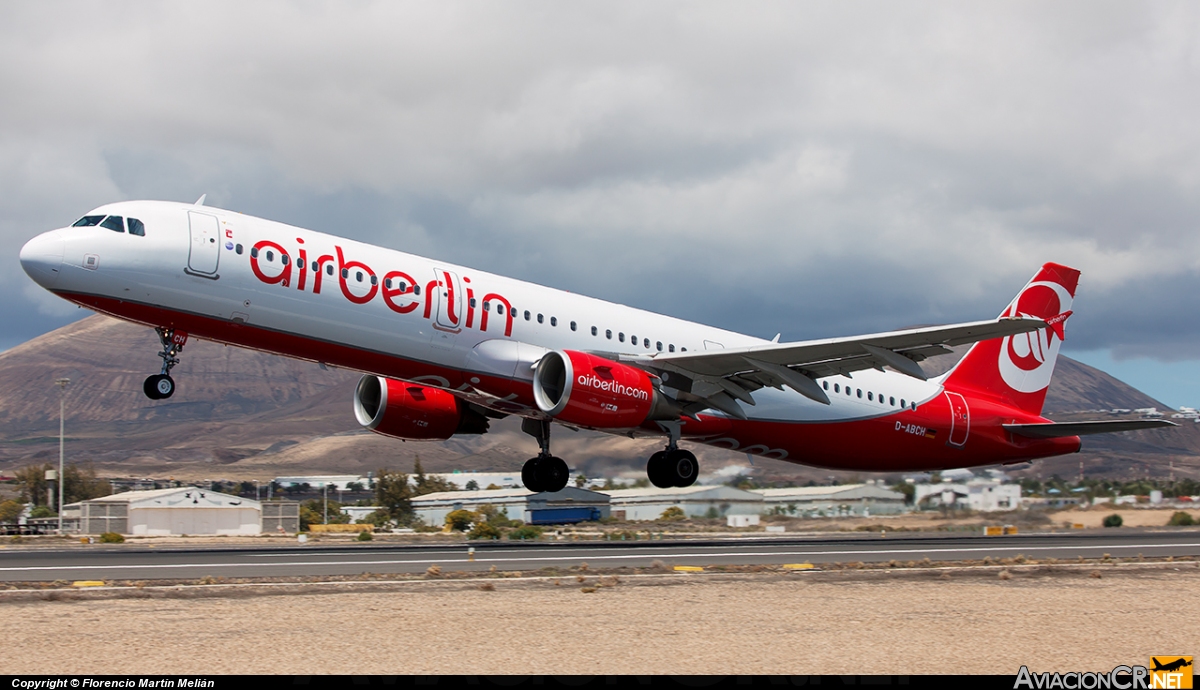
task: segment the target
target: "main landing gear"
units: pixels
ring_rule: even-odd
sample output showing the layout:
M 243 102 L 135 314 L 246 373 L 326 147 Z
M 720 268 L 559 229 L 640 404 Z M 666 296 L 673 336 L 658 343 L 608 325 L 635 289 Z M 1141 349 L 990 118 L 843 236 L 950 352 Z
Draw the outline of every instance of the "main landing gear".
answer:
M 565 461 L 550 454 L 549 445 L 549 436 L 550 422 L 546 420 L 527 419 L 522 420 L 522 430 L 538 439 L 540 450 L 538 456 L 527 461 L 522 468 L 522 482 L 527 489 L 534 492 L 559 492 L 567 485 L 569 478 L 569 471 Z
M 647 476 L 651 484 L 659 488 L 686 487 L 693 485 L 697 479 L 699 467 L 696 456 L 689 451 L 678 448 L 679 426 L 676 424 L 667 426 L 670 436 L 666 449 L 654 453 L 649 459 L 647 465 Z
M 169 373 L 173 367 L 179 363 L 177 356 L 182 350 L 187 341 L 189 335 L 185 332 L 160 327 L 155 329 L 159 337 L 163 349 L 158 355 L 163 361 L 161 373 L 149 376 L 144 382 L 143 389 L 146 396 L 154 401 L 171 397 L 175 391 L 175 384 Z

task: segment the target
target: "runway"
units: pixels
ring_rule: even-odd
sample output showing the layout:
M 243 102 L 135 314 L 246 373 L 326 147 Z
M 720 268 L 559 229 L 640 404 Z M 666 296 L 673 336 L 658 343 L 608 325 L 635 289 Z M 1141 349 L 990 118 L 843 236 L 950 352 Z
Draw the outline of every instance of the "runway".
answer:
M 1016 535 L 997 537 L 946 535 L 879 536 L 874 534 L 750 539 L 723 539 L 627 542 L 473 542 L 449 546 L 352 544 L 226 548 L 151 548 L 140 545 L 81 545 L 58 549 L 10 547 L 0 551 L 0 581 L 113 580 L 191 579 L 212 576 L 243 578 L 421 573 L 435 563 L 445 570 L 468 571 L 532 571 L 547 567 L 567 568 L 585 563 L 597 568 L 648 567 L 659 561 L 668 565 L 706 566 L 803 563 L 915 561 L 927 558 L 934 562 L 1014 557 L 1019 554 L 1036 559 L 1119 558 L 1200 556 L 1200 530 L 1105 530 L 1096 532 Z

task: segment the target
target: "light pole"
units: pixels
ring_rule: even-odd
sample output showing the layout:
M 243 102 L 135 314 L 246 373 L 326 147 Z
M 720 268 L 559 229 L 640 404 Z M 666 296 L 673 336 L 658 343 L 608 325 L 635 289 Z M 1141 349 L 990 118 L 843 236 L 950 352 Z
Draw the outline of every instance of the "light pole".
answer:
M 65 388 L 70 382 L 70 378 L 59 378 L 54 382 L 60 389 L 60 456 L 58 478 L 58 534 L 63 535 L 63 511 L 64 489 L 64 445 L 65 413 Z

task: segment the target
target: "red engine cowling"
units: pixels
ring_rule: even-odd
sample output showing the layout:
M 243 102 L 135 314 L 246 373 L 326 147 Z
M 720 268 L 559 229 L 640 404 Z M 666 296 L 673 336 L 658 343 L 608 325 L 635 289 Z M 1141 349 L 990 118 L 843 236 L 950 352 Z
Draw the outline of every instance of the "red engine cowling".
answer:
M 360 379 L 354 398 L 354 411 L 358 422 L 364 427 L 382 435 L 409 440 L 445 440 L 456 434 L 480 434 L 487 431 L 488 422 L 486 417 L 468 408 L 466 404 L 448 392 L 437 388 L 367 375 Z
M 664 400 L 654 387 L 650 376 L 642 370 L 590 354 L 570 350 L 548 352 L 539 360 L 534 373 L 533 389 L 535 401 L 540 410 L 558 420 L 591 428 L 635 428 L 648 419 L 678 418 L 678 410 Z

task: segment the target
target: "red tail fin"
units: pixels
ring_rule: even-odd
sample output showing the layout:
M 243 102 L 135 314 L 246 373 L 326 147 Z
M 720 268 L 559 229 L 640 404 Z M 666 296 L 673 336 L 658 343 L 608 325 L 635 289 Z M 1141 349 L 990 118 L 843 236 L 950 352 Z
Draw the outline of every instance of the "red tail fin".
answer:
M 1044 319 L 1050 324 L 1048 328 L 1030 333 L 978 342 L 945 378 L 944 386 L 951 390 L 969 390 L 976 394 L 991 395 L 1030 413 L 1040 414 L 1059 350 L 1064 337 L 1064 323 L 1069 315 L 1079 276 L 1079 270 L 1047 262 L 1002 313 L 1001 317 L 1021 315 Z

